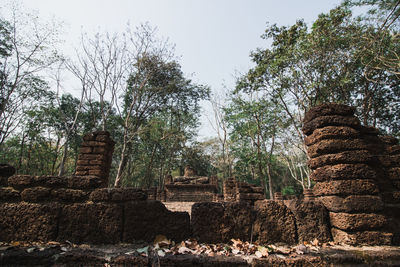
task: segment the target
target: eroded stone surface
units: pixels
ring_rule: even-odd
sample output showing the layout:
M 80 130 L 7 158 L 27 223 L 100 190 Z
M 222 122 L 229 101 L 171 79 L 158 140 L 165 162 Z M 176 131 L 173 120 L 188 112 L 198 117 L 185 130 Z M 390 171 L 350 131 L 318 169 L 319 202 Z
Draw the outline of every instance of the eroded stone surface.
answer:
M 328 165 L 345 164 L 355 164 L 360 163 L 364 164 L 376 162 L 377 160 L 376 156 L 371 155 L 369 151 L 365 150 L 359 151 L 348 151 L 332 154 L 323 155 L 315 158 L 310 159 L 308 162 L 308 166 L 312 169 L 314 169 Z
M 332 234 L 334 241 L 342 244 L 353 245 L 391 245 L 392 241 L 393 234 L 385 232 L 377 231 L 362 231 L 346 232 L 336 228 L 332 228 Z
M 176 241 L 180 241 L 189 237 L 190 233 L 190 218 L 188 213 L 184 212 L 172 212 L 166 209 L 166 208 L 161 202 L 149 200 L 147 201 L 133 201 L 125 203 L 124 214 L 124 227 L 123 242 L 131 242 L 141 240 L 152 242 L 157 235 L 164 235 L 168 238 Z
M 356 117 L 348 116 L 332 115 L 329 115 L 325 116 L 319 116 L 308 122 L 304 123 L 302 130 L 305 135 L 309 135 L 313 133 L 314 130 L 328 126 L 348 126 L 357 129 L 361 128 L 360 127 L 360 122 Z
M 305 137 L 305 144 L 308 146 L 315 144 L 323 140 L 340 139 L 353 139 L 359 137 L 360 135 L 359 131 L 358 131 L 353 128 L 345 126 L 328 126 L 326 127 L 317 129 L 310 135 Z
M 33 241 L 48 241 L 56 239 L 57 231 L 57 222 L 59 214 L 59 207 L 56 203 L 47 204 L 17 203 L 4 203 L 0 205 L 0 240 L 3 241 L 28 240 Z
M 383 214 L 359 213 L 354 214 L 344 213 L 337 213 L 331 212 L 329 213 L 331 225 L 342 230 L 356 231 L 365 230 L 370 230 L 382 228 L 386 223 L 386 218 Z
M 335 181 L 323 182 L 319 182 L 314 186 L 313 191 L 315 196 L 334 195 L 373 195 L 378 194 L 379 190 L 377 186 L 373 180 L 333 180 Z
M 350 116 L 354 115 L 355 109 L 356 108 L 346 105 L 342 104 L 330 103 L 326 103 L 328 104 L 324 104 L 314 107 L 305 113 L 305 114 L 303 122 L 305 123 L 309 122 L 314 119 L 321 116 L 334 115 Z
M 76 243 L 109 243 L 107 244 L 117 243 L 121 241 L 123 218 L 122 207 L 116 204 L 88 203 L 75 203 L 77 204 L 65 205 L 63 206 L 61 211 L 59 225 L 59 231 L 57 240 L 65 242 L 67 240 Z
M 261 243 L 270 244 L 279 242 L 283 242 L 288 244 L 292 244 L 297 243 L 297 234 L 296 230 L 295 217 L 287 207 L 282 203 L 277 201 L 269 200 L 264 200 L 262 201 L 256 201 L 255 206 L 256 218 L 254 224 L 253 232 L 255 239 Z
M 305 242 L 303 241 L 311 242 L 316 239 L 320 242 L 328 242 L 332 240 L 330 229 L 329 214 L 328 210 L 318 201 L 312 201 L 296 200 L 298 201 L 293 201 L 292 205 L 288 206 L 294 215 L 296 220 L 297 231 L 299 242 Z
M 329 154 L 347 151 L 352 151 L 356 150 L 356 151 L 368 149 L 369 145 L 365 141 L 361 139 L 337 139 L 339 140 L 332 139 L 327 140 L 322 140 L 315 144 L 310 146 L 307 150 L 307 154 L 312 158 L 324 155 Z
M 344 164 L 328 165 L 315 169 L 311 174 L 310 178 L 317 182 L 320 182 L 334 180 L 342 180 L 365 179 L 376 179 L 377 175 L 375 170 L 368 165 L 358 163 L 360 164 Z
M 338 196 L 324 196 L 318 197 L 318 200 L 322 202 L 325 207 L 330 211 L 337 212 L 375 212 L 383 210 L 384 204 L 380 196 L 375 195 L 352 195 L 344 197 Z

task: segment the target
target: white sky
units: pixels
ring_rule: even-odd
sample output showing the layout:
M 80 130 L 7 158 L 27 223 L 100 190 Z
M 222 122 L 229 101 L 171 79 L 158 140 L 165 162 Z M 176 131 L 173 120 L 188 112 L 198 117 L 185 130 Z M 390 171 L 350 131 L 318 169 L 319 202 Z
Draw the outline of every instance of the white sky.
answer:
M 209 85 L 214 92 L 220 91 L 225 86 L 232 89 L 238 72 L 243 74 L 252 66 L 249 57 L 250 52 L 258 47 L 266 47 L 268 43 L 260 38 L 266 27 L 266 22 L 282 25 L 291 25 L 298 19 L 302 18 L 309 23 L 315 20 L 320 13 L 329 11 L 341 2 L 340 0 L 196 0 L 22 0 L 25 7 L 39 11 L 39 16 L 45 19 L 53 16 L 65 23 L 65 37 L 66 45 L 71 47 L 78 42 L 82 30 L 86 32 L 110 31 L 108 32 L 123 31 L 129 21 L 132 26 L 148 21 L 152 26 L 157 26 L 161 36 L 168 37 L 172 43 L 176 43 L 176 54 L 181 57 L 181 63 L 184 73 L 198 83 Z M 203 107 L 200 132 L 201 139 L 207 136 L 215 135 L 207 120 L 206 115 L 212 118 L 212 113 L 208 104 L 204 102 Z

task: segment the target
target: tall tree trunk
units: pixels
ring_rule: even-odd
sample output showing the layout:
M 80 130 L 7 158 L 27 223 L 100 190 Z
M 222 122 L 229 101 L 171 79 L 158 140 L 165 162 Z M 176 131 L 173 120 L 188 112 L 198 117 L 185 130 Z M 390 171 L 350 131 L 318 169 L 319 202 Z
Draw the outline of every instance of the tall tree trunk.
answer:
M 64 144 L 64 147 L 63 156 L 60 164 L 58 176 L 63 176 L 65 172 L 65 165 L 67 158 L 68 151 L 69 135 L 67 134 L 66 140 Z

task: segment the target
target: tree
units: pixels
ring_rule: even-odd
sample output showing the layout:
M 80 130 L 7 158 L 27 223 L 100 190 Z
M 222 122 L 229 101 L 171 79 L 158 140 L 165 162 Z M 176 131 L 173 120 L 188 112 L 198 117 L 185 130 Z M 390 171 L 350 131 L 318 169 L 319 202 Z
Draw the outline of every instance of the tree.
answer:
M 248 96 L 244 96 L 237 93 L 232 99 L 232 103 L 225 109 L 228 125 L 231 130 L 230 134 L 233 144 L 233 150 L 238 160 L 235 166 L 236 169 L 241 166 L 246 168 L 241 173 L 253 173 L 253 178 L 257 178 L 263 187 L 268 190 L 270 199 L 273 199 L 273 180 L 272 176 L 273 154 L 276 148 L 276 138 L 284 123 L 282 113 L 273 102 L 267 99 L 262 99 L 258 98 L 257 94 L 251 94 Z
M 58 33 L 57 29 L 60 25 L 53 23 L 43 23 L 39 21 L 37 17 L 26 12 L 24 13 L 14 6 L 10 10 L 11 15 L 10 19 L 0 18 L 0 65 L 1 69 L 0 74 L 0 146 L 10 136 L 17 127 L 23 116 L 24 109 L 34 101 L 37 96 L 40 85 L 44 80 L 39 76 L 43 71 L 51 66 L 61 58 L 56 51 L 55 46 L 58 42 Z

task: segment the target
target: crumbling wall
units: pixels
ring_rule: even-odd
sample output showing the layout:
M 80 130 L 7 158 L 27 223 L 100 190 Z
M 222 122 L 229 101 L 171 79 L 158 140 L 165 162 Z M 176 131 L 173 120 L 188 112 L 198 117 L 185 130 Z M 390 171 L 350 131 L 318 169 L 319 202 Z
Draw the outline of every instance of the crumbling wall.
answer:
M 398 162 L 397 158 L 387 154 L 390 146 L 384 146 L 384 137 L 380 137 L 378 130 L 361 126 L 360 122 L 354 115 L 355 109 L 346 105 L 334 104 L 324 104 L 311 109 L 305 114 L 303 132 L 306 136 L 305 141 L 309 158 L 308 164 L 312 171 L 311 177 L 316 183 L 314 187 L 314 194 L 326 207 L 329 211 L 330 221 L 332 228 L 332 234 L 335 241 L 348 244 L 387 245 L 392 244 L 393 232 L 388 231 L 388 224 L 390 217 L 386 211 L 390 201 L 398 203 L 395 197 L 397 191 L 395 183 L 390 182 L 396 180 L 398 176 L 394 175 L 392 180 L 388 179 L 388 173 L 395 172 Z
M 229 178 L 224 181 L 223 186 L 224 201 L 227 202 L 236 201 L 243 202 L 247 202 L 253 205 L 256 201 L 265 199 L 264 194 L 264 189 L 245 182 L 236 181 L 234 178 Z
M 11 175 L 15 172 L 10 166 L 0 165 L 0 241 L 67 241 L 78 243 L 109 243 L 132 242 L 140 240 L 153 241 L 156 235 L 162 234 L 171 239 L 178 241 L 188 238 L 190 234 L 190 218 L 188 212 L 169 212 L 162 203 L 158 201 L 147 200 L 147 195 L 143 190 L 132 188 L 103 188 L 107 183 L 113 144 L 107 133 L 102 132 L 86 135 L 79 157 L 77 173 L 83 175 L 66 177 L 50 176 Z

